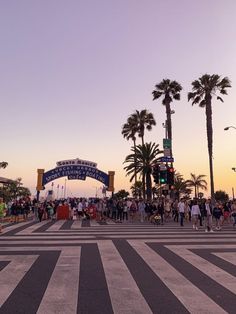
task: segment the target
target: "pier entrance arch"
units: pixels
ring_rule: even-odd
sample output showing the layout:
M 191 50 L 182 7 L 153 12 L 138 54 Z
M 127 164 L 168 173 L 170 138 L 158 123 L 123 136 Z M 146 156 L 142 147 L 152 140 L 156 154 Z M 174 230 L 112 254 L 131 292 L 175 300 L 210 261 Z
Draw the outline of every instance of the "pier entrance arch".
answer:
M 86 160 L 82 160 L 77 158 L 74 159 L 59 161 L 56 163 L 56 167 L 45 172 L 45 169 L 37 169 L 37 175 L 38 173 L 37 182 L 37 198 L 39 198 L 40 191 L 45 189 L 45 185 L 59 178 L 63 177 L 67 177 L 68 180 L 84 180 L 88 177 L 92 178 L 102 183 L 106 187 L 108 191 L 114 192 L 114 179 L 115 171 L 109 171 L 107 173 L 98 169 L 96 163 Z

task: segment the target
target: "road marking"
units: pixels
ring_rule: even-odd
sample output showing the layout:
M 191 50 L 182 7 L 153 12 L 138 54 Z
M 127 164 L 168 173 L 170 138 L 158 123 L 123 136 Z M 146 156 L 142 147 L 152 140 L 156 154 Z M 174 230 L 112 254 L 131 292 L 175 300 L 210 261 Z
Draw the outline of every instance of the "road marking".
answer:
M 208 261 L 196 254 L 192 252 L 187 249 L 180 247 L 178 248 L 169 248 L 170 250 L 180 257 L 185 260 L 205 274 L 212 279 L 230 291 L 236 294 L 236 282 L 235 277 Z
M 10 261 L 10 262 L 0 273 L 0 308 L 3 304 L 14 290 L 30 268 L 38 257 L 38 255 L 0 255 L 0 261 Z
M 16 233 L 18 235 L 27 235 L 32 233 L 36 230 L 43 226 L 44 225 L 48 224 L 49 221 L 41 221 L 43 222 L 38 223 L 40 222 L 37 222 L 33 225 L 32 225 L 27 228 L 26 228 L 23 230 Z
M 81 248 L 75 247 L 71 248 L 67 248 L 62 251 L 53 272 L 46 291 L 38 309 L 37 314 L 46 314 L 62 313 L 73 314 L 77 312 L 78 286 L 79 288 L 79 276 L 80 260 Z
M 82 225 L 82 220 L 75 220 L 72 225 L 71 228 L 72 229 L 81 229 Z
M 234 252 L 219 252 L 221 253 L 217 252 L 218 253 L 213 252 L 211 253 L 217 256 L 222 259 L 223 259 L 228 262 L 234 265 L 236 265 L 236 253 Z
M 100 241 L 98 245 L 101 256 L 110 296 L 114 313 L 119 314 L 130 313 L 151 314 L 152 312 L 144 298 L 141 293 L 128 269 L 120 255 L 114 245 L 111 241 Z
M 130 244 L 144 260 L 151 268 L 155 273 L 172 292 L 182 303 L 190 313 L 198 314 L 201 313 L 226 313 L 224 310 L 205 294 L 174 268 L 168 262 L 155 252 L 143 242 L 139 241 L 140 242 L 129 240 Z M 158 297 L 158 291 L 157 293 L 157 299 Z
M 67 220 L 57 220 L 54 224 L 47 229 L 46 232 L 51 231 L 49 232 L 55 231 L 59 231 L 59 230 L 66 221 Z

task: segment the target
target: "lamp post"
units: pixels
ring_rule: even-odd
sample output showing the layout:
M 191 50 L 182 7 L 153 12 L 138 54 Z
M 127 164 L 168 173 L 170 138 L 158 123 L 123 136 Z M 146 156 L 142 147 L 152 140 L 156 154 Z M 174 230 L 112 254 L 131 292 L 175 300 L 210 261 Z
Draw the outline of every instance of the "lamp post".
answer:
M 234 188 L 232 186 L 232 191 L 233 201 L 235 197 L 234 194 Z M 236 167 L 232 167 L 232 169 L 235 173 L 236 171 Z
M 227 126 L 229 127 L 225 127 L 224 130 L 226 131 L 230 129 L 231 128 L 236 129 L 236 127 L 234 126 Z

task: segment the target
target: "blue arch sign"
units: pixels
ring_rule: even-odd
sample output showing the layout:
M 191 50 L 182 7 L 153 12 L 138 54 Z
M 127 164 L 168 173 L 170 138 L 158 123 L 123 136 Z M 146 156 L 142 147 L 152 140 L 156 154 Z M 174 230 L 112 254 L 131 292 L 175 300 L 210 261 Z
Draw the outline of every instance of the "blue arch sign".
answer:
M 43 186 L 52 181 L 61 177 L 63 177 L 67 176 L 68 180 L 85 180 L 87 176 L 103 183 L 106 186 L 110 185 L 109 184 L 109 175 L 100 170 L 94 167 L 92 167 L 88 165 L 80 165 L 76 164 L 68 165 L 64 165 L 58 166 L 55 168 L 48 171 L 43 174 L 43 181 L 42 179 Z

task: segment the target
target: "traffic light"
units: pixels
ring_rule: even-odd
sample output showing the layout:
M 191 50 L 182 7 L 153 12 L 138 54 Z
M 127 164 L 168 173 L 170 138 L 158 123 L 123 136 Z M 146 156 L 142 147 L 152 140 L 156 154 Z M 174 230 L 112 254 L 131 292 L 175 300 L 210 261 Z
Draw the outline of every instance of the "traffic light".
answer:
M 166 169 L 164 170 L 160 170 L 160 181 L 159 179 L 160 183 L 161 184 L 166 184 L 167 182 L 167 170 Z
M 159 174 L 160 172 L 159 165 L 156 165 L 153 169 L 152 173 L 154 180 L 154 181 L 157 185 L 159 182 Z
M 167 181 L 166 183 L 170 185 L 174 185 L 174 168 L 172 167 L 168 167 L 167 170 Z

